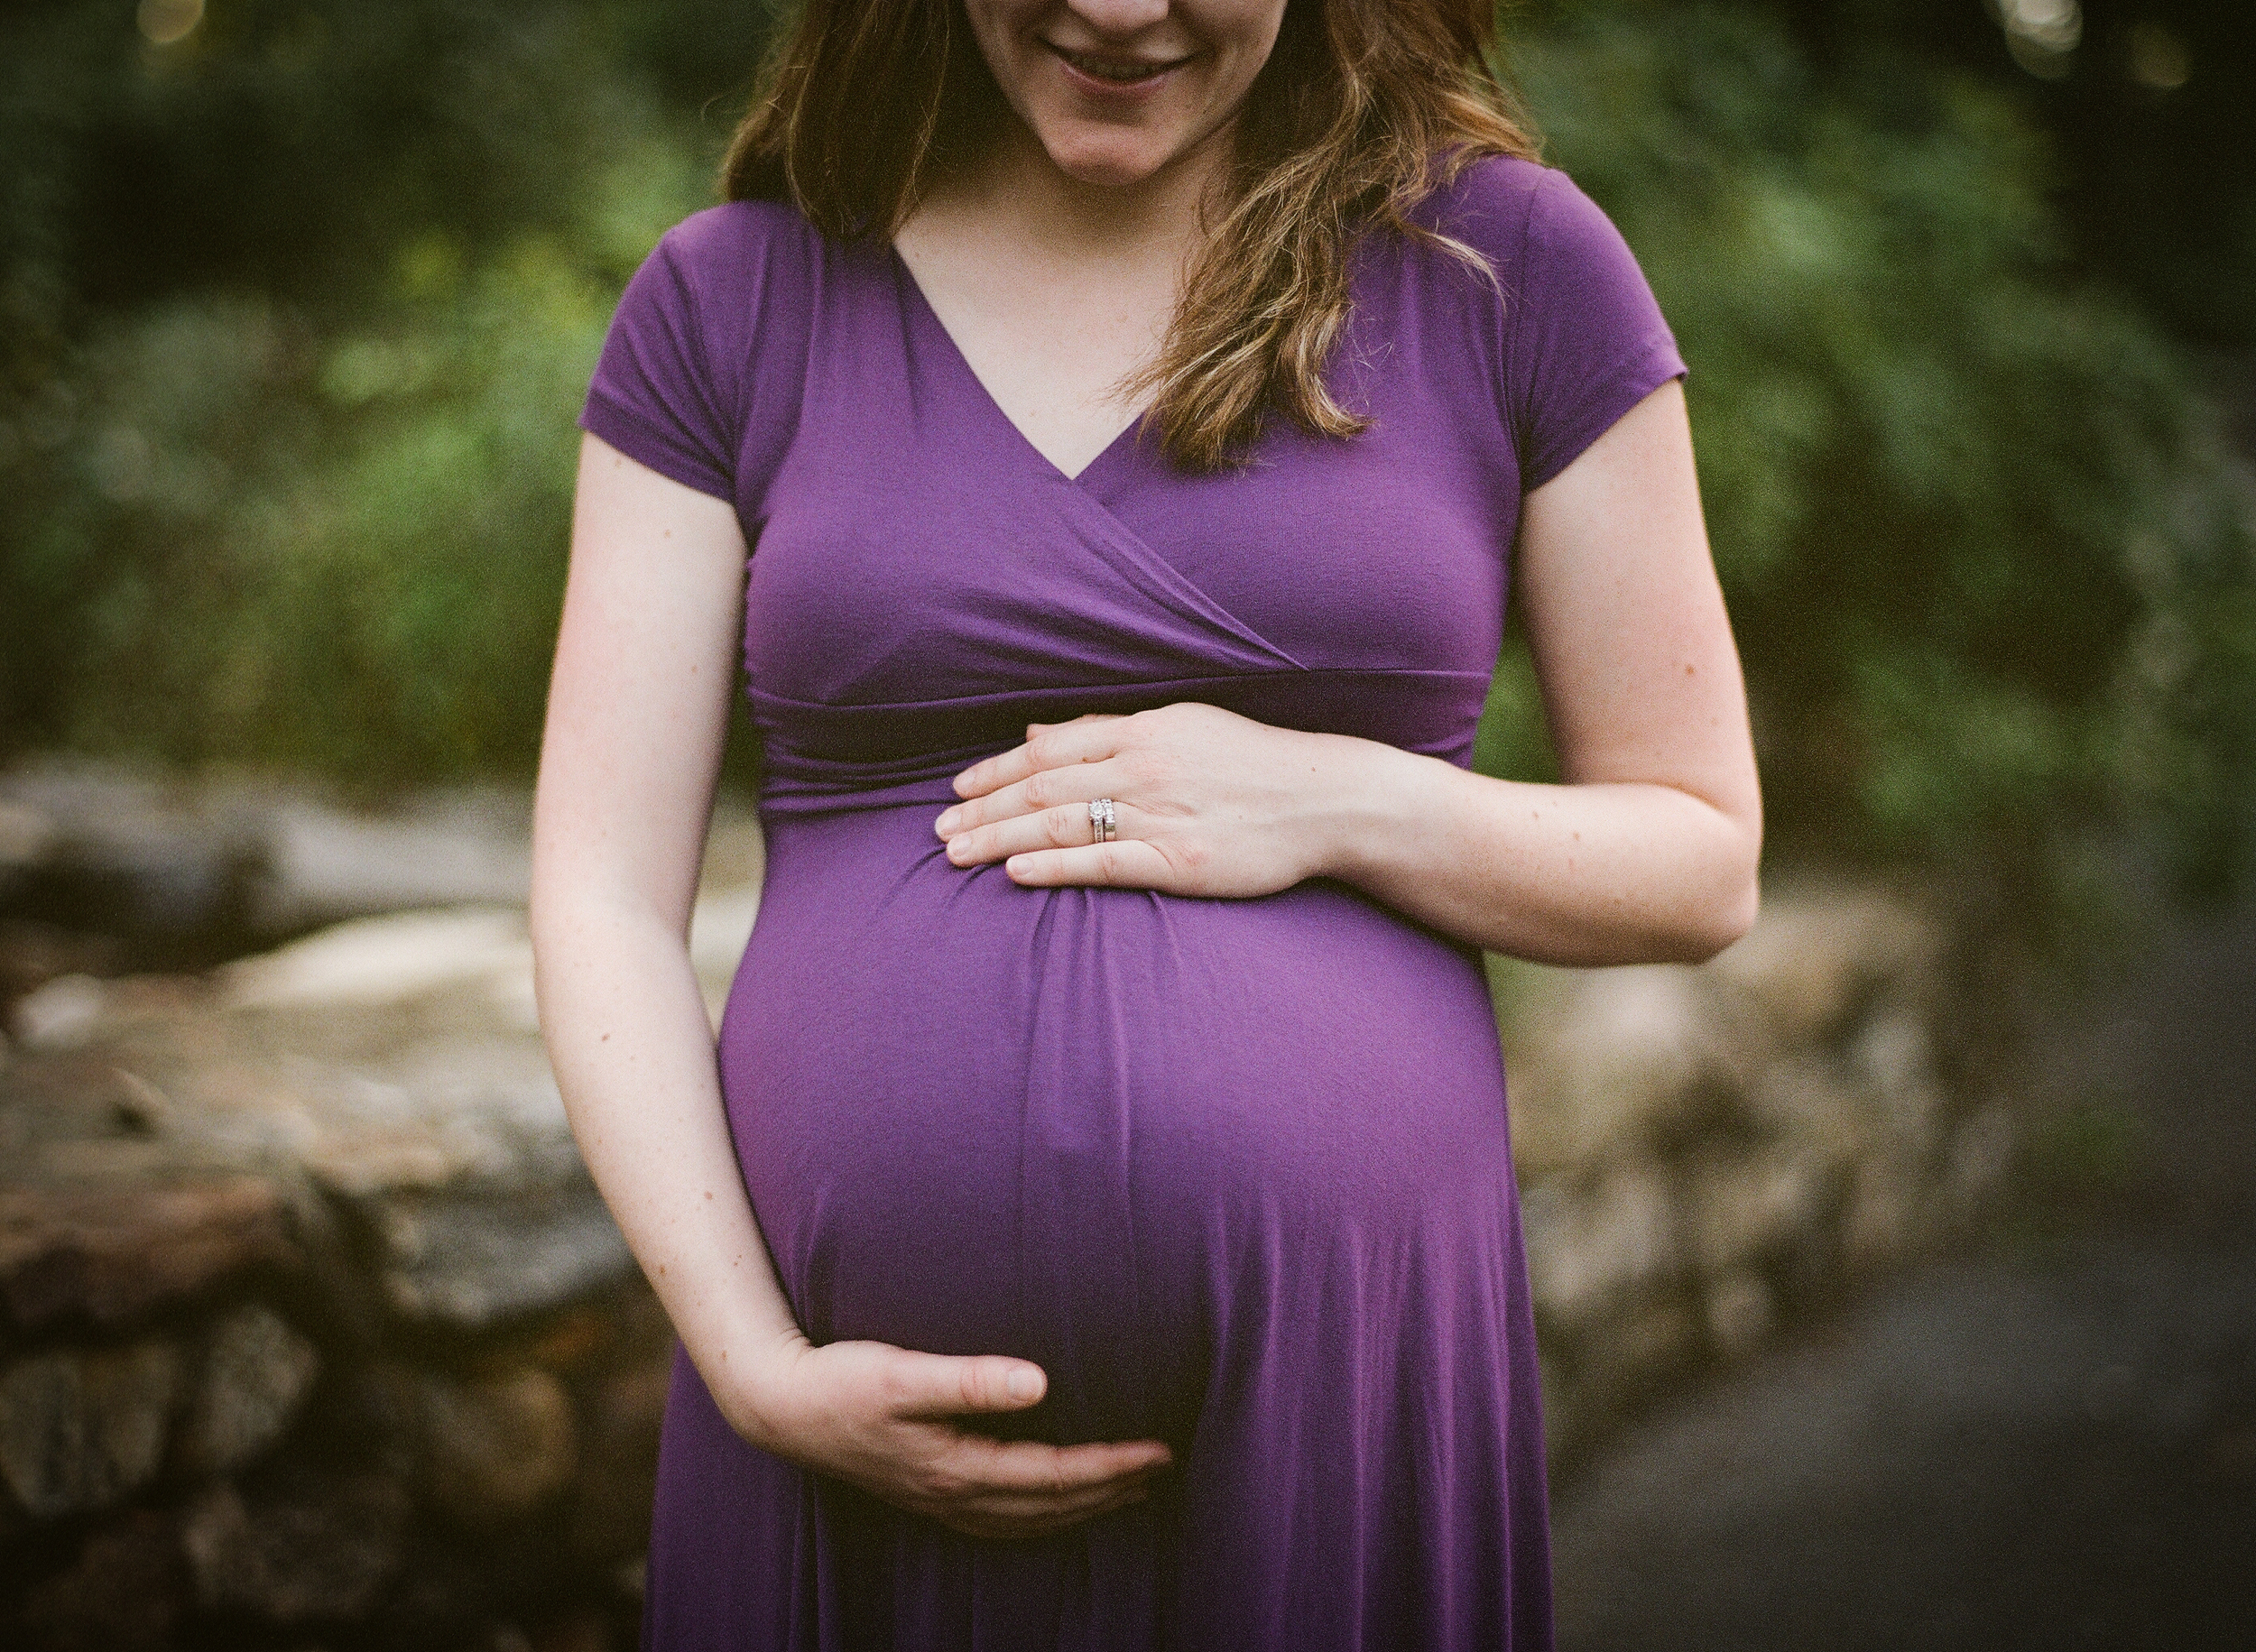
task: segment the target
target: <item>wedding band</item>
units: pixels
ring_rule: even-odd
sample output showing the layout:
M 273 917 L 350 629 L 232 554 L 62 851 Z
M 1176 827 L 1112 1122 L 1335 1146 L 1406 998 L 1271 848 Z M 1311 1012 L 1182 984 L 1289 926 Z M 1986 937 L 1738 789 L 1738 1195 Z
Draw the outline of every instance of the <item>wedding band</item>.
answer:
M 1087 808 L 1094 835 L 1094 842 L 1100 844 L 1113 840 L 1116 835 L 1115 804 L 1110 798 L 1101 798 L 1090 801 Z

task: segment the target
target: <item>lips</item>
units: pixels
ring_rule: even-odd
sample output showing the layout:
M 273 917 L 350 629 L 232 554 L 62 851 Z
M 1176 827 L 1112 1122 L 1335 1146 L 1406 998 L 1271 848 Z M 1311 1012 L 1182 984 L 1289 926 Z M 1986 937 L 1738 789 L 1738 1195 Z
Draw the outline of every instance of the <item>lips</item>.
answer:
M 1046 41 L 1042 43 L 1071 69 L 1085 76 L 1107 84 L 1127 88 L 1147 83 L 1189 60 L 1188 56 L 1157 61 L 1122 54 L 1111 54 L 1069 50 Z

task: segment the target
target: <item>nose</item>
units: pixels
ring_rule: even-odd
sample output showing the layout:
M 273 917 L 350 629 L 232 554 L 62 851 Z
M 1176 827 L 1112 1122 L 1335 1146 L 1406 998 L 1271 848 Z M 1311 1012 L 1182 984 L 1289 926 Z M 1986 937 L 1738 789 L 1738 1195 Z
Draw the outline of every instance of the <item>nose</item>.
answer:
M 1067 8 L 1101 34 L 1109 37 L 1128 36 L 1164 19 L 1170 9 L 1170 0 L 1067 0 Z

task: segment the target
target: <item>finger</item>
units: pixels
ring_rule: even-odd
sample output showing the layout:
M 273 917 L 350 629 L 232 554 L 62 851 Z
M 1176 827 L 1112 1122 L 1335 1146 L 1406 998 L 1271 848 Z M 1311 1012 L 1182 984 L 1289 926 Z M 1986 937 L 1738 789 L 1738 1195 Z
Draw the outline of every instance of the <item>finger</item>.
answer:
M 999 1490 L 960 1492 L 924 1499 L 926 1509 L 938 1516 L 1025 1522 L 1067 1521 L 1080 1518 L 1149 1496 L 1152 1481 L 1151 1475 L 1138 1476 L 1065 1492 Z
M 1024 1539 L 1049 1535 L 1146 1500 L 1150 1494 L 1149 1485 L 1141 1484 L 1065 1507 L 1040 1509 L 1008 1508 L 948 1508 L 922 1510 L 952 1528 L 979 1537 L 1005 1540 Z
M 947 840 L 947 854 L 956 865 L 974 865 L 994 862 L 1016 854 L 1056 848 L 1086 846 L 1095 840 L 1095 829 L 1086 801 L 1066 804 L 959 832 Z M 1126 811 L 1116 809 L 1116 818 Z
M 891 1408 L 896 1416 L 910 1418 L 936 1418 L 971 1414 L 1013 1412 L 1038 1403 L 1047 1389 L 1046 1375 L 1038 1364 L 1004 1356 L 945 1356 L 909 1351 L 895 1351 L 886 1374 Z
M 966 1486 L 943 1474 L 938 1486 L 910 1491 L 879 1480 L 865 1482 L 865 1489 L 900 1507 L 961 1529 L 991 1536 L 1027 1536 L 1068 1526 L 1149 1497 L 1154 1474 L 1147 1473 L 1059 1492 L 1052 1490 L 1022 1490 Z
M 1049 730 L 1068 726 L 1073 724 L 1111 720 L 1114 720 L 1126 714 L 1094 712 L 1059 723 L 1030 723 L 1027 726 L 1027 739 L 1031 740 L 1038 734 Z
M 959 1434 L 931 1468 L 927 1490 L 902 1500 L 902 1505 L 962 1529 L 995 1537 L 1027 1536 L 1068 1526 L 1143 1500 L 1173 1461 L 1162 1442 L 1109 1443 L 1066 1448 L 1012 1445 Z
M 1154 844 L 1141 839 L 1124 838 L 1098 844 L 1032 851 L 1013 854 L 1003 863 L 1013 881 L 1028 887 L 1083 886 L 1164 889 L 1174 880 L 1174 866 Z
M 1161 1441 L 1098 1442 L 1061 1447 L 1033 1441 L 1003 1442 L 957 1430 L 952 1448 L 933 1466 L 965 1499 L 1013 1495 L 1065 1500 L 1084 1491 L 1102 1492 L 1120 1489 L 1171 1463 L 1170 1449 Z
M 1120 717 L 1091 715 L 1062 724 L 1031 726 L 1027 742 L 974 765 L 957 777 L 953 787 L 959 798 L 971 798 L 1018 782 L 1040 771 L 1071 763 L 1101 760 L 1118 750 Z
M 948 808 L 934 823 L 938 835 L 948 839 L 981 826 L 1031 815 L 1050 808 L 1086 803 L 1095 798 L 1112 795 L 1125 780 L 1119 764 L 1105 757 L 1038 771 L 1022 780 Z

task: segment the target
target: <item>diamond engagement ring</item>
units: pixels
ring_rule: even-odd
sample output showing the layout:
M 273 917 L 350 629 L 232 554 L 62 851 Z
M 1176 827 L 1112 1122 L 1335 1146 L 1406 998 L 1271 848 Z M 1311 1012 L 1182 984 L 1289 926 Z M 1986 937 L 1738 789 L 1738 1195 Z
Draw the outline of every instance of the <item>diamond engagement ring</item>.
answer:
M 1113 840 L 1116 835 L 1115 802 L 1107 797 L 1091 800 L 1087 807 L 1094 836 L 1093 841 L 1100 844 Z

